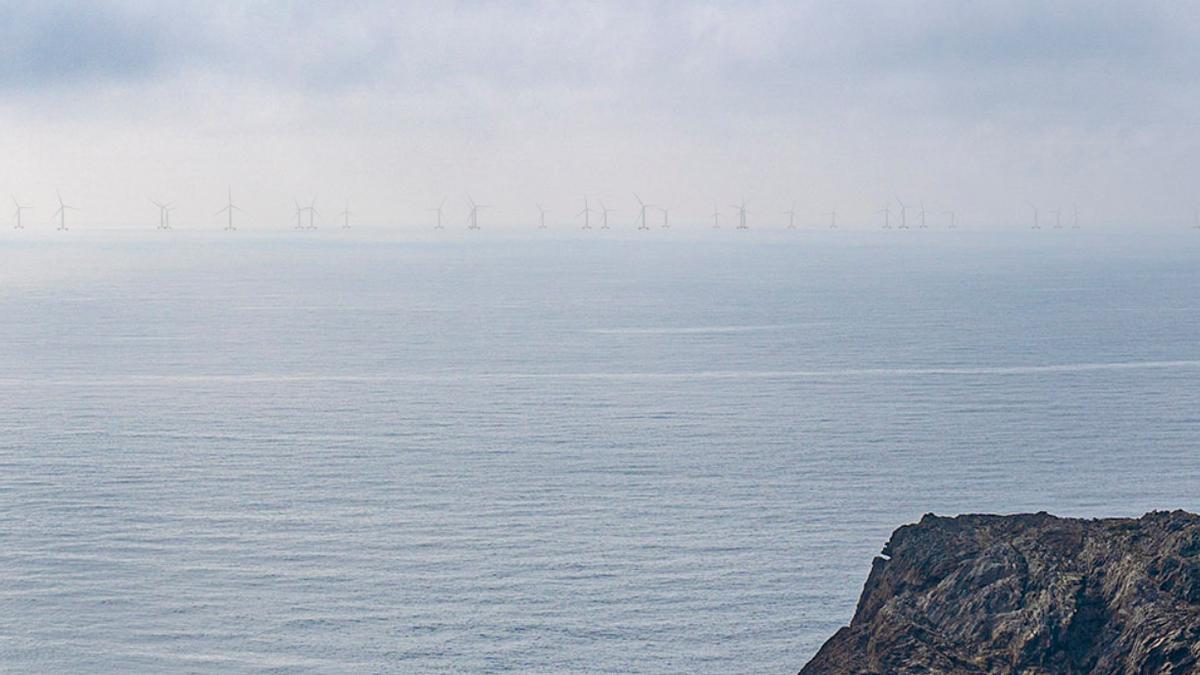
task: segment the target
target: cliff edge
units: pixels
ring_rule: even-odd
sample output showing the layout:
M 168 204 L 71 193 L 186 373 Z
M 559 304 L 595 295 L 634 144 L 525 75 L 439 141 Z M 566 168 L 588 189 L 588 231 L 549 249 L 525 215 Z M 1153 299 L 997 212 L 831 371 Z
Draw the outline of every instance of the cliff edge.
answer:
M 839 630 L 801 671 L 802 675 L 924 673 L 1020 673 L 1028 675 L 1058 673 L 1200 673 L 1200 516 L 1179 511 L 1150 513 L 1138 519 L 1085 520 L 1058 518 L 1044 513 L 1008 516 L 972 515 L 949 518 L 927 515 L 917 524 L 899 528 L 874 563 L 850 625 Z

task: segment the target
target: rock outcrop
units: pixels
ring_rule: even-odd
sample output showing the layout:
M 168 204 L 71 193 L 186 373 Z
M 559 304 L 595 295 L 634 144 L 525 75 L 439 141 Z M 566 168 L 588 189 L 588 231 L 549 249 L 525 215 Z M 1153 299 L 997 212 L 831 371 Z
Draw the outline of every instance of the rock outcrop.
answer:
M 972 515 L 949 518 L 926 515 L 919 524 L 899 528 L 874 563 L 850 625 L 838 631 L 800 672 L 804 675 L 855 673 L 1010 673 L 1033 674 L 1200 673 L 1200 516 L 1178 511 L 1150 513 L 1138 519 L 1083 520 L 1058 518 L 1044 513 L 1008 516 Z

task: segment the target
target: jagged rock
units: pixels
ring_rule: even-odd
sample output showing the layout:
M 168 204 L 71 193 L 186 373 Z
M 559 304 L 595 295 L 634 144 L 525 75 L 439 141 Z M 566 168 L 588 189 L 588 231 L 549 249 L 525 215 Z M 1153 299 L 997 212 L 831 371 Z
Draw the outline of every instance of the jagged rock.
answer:
M 1138 519 L 1083 520 L 1058 518 L 1044 513 L 1008 516 L 972 515 L 949 518 L 926 515 L 918 524 L 899 528 L 874 563 L 850 625 L 839 630 L 801 671 L 802 675 L 856 673 L 1011 673 L 1032 674 L 1200 673 L 1200 516 L 1177 511 L 1150 513 Z

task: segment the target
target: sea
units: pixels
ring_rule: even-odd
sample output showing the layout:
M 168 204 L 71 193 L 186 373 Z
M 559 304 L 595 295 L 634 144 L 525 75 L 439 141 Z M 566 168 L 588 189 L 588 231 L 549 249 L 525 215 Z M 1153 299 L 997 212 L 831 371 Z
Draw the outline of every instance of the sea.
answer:
M 0 671 L 19 673 L 796 672 L 852 614 L 873 560 L 894 530 L 927 514 L 1047 512 L 1080 517 L 1138 516 L 1150 510 L 1200 509 L 1200 231 L 1131 228 L 1110 230 L 713 232 L 497 234 L 406 235 L 385 231 L 0 234 Z

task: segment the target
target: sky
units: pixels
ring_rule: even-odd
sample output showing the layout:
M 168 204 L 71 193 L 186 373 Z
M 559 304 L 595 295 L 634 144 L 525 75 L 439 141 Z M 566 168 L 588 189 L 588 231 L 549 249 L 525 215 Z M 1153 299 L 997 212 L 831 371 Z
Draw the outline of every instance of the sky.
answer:
M 424 228 L 431 222 L 428 210 L 447 198 L 447 225 L 464 224 L 466 194 L 491 206 L 480 221 L 499 228 L 528 226 L 544 203 L 552 224 L 572 223 L 586 196 L 615 210 L 614 223 L 628 227 L 635 216 L 634 193 L 671 209 L 673 223 L 709 223 L 715 206 L 734 218 L 729 205 L 747 199 L 752 225 L 776 225 L 795 201 L 799 225 L 816 227 L 836 208 L 844 223 L 874 225 L 884 203 L 926 204 L 932 220 L 950 209 L 977 227 L 1025 226 L 1035 203 L 1046 218 L 1077 206 L 1086 223 L 1126 227 L 1174 227 L 1190 223 L 1200 201 L 1195 189 L 1200 138 L 1200 5 L 1174 1 L 1046 0 L 889 0 L 693 2 L 543 2 L 223 1 L 0 1 L 0 189 L 38 208 L 26 218 L 45 223 L 60 189 L 78 223 L 99 227 L 158 222 L 149 198 L 177 202 L 176 226 L 213 227 L 230 185 L 248 225 L 279 228 L 294 223 L 294 201 L 316 199 L 327 220 L 349 199 L 357 222 L 397 228 Z

